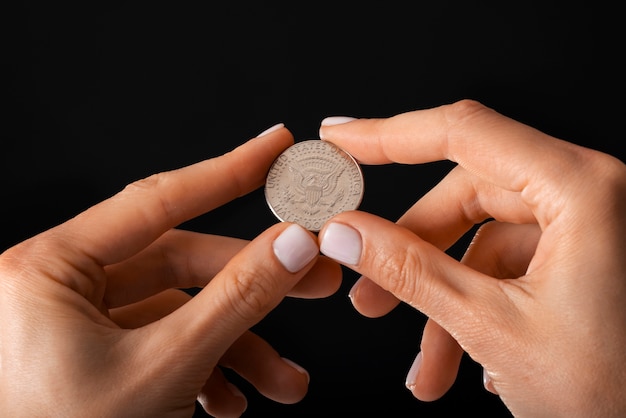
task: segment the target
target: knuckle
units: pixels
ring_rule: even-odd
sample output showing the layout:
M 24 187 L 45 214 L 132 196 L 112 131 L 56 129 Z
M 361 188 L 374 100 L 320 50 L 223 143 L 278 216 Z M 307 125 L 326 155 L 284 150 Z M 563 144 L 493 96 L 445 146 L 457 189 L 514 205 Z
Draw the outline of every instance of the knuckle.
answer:
M 419 250 L 412 245 L 408 247 L 403 251 L 399 252 L 392 256 L 384 255 L 381 258 L 383 261 L 379 268 L 381 277 L 386 277 L 389 288 L 387 290 L 406 302 L 414 306 L 423 298 L 424 286 L 424 280 L 422 280 L 424 273 L 424 262 L 422 258 L 419 254 Z
M 274 296 L 278 292 L 274 292 L 268 280 L 263 280 L 264 277 L 272 277 L 272 274 L 257 266 L 254 270 L 248 269 L 240 269 L 229 282 L 225 292 L 229 305 L 240 318 L 247 322 L 256 322 L 262 318 L 277 302 Z
M 493 117 L 494 113 L 492 110 L 476 100 L 468 99 L 464 99 L 444 107 L 443 117 L 445 121 L 447 134 L 446 143 L 448 158 L 453 160 L 458 149 L 470 146 L 466 141 L 467 133 L 471 131 L 475 126 L 483 124 L 487 120 Z
M 603 180 L 600 185 L 596 183 L 596 187 L 601 186 L 605 187 L 609 196 L 614 196 L 614 199 L 622 201 L 626 194 L 626 165 L 620 160 L 610 155 L 602 153 L 597 153 L 593 151 L 588 151 L 594 153 L 595 157 L 593 160 L 602 171 Z
M 596 181 L 593 176 L 588 176 L 584 179 L 588 181 L 589 188 L 586 194 L 578 193 L 575 198 L 583 199 L 588 207 L 593 208 L 589 216 L 600 216 L 607 220 L 612 219 L 622 219 L 626 208 L 626 165 L 621 161 L 607 154 L 593 152 L 589 151 L 594 153 L 596 158 L 587 160 L 593 162 L 587 164 L 595 164 L 602 179 L 600 182 Z M 588 203 L 595 202 L 593 206 Z
M 445 107 L 445 112 L 444 114 L 450 131 L 453 132 L 457 129 L 463 130 L 463 126 L 471 126 L 476 118 L 482 117 L 486 113 L 491 110 L 476 100 L 468 99 L 463 99 Z
M 54 281 L 72 289 L 91 300 L 93 296 L 97 294 L 99 288 L 104 285 L 104 278 L 99 267 L 89 259 L 82 260 L 76 257 L 75 249 L 68 245 L 69 237 L 58 232 L 59 226 L 21 243 L 9 249 L 0 255 L 0 275 L 2 275 L 3 281 L 10 282 L 22 288 L 30 286 L 40 286 L 47 281 Z M 55 254 L 55 257 L 50 257 L 50 254 Z
M 6 283 L 18 273 L 24 271 L 27 266 L 24 264 L 24 260 L 30 256 L 29 252 L 26 247 L 26 242 L 10 248 L 0 254 L 0 269 L 2 280 L 0 280 L 0 284 Z
M 146 213 L 146 217 L 154 215 L 158 217 L 173 220 L 177 218 L 177 205 L 168 199 L 166 191 L 170 189 L 171 177 L 168 173 L 156 173 L 142 179 L 132 182 L 125 187 L 118 197 L 122 199 L 137 199 L 147 202 L 143 207 L 145 211 L 149 209 L 150 213 Z
M 551 198 L 559 193 L 563 198 L 554 204 L 555 213 L 568 212 L 579 218 L 583 213 L 590 219 L 611 219 L 615 217 L 622 218 L 624 213 L 626 198 L 626 166 L 622 161 L 611 155 L 595 150 L 574 145 L 562 146 L 561 156 L 562 164 L 557 172 L 547 180 L 544 189 Z M 569 183 L 563 182 L 564 178 L 570 179 Z
M 124 192 L 132 194 L 139 194 L 148 192 L 153 189 L 158 187 L 163 181 L 164 173 L 157 173 L 149 175 L 149 176 L 135 181 L 129 184 L 124 188 Z
M 47 254 L 59 252 L 58 244 L 52 239 L 50 239 L 51 232 L 47 232 L 33 238 L 24 241 L 8 249 L 0 255 L 0 267 L 3 271 L 22 276 L 31 271 L 40 269 L 50 264 Z

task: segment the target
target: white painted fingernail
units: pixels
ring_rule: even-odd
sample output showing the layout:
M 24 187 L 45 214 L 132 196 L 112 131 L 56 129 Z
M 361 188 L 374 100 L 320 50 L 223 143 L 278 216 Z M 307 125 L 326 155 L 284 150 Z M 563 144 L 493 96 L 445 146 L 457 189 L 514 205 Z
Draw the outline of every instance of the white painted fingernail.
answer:
M 313 239 L 305 229 L 296 224 L 292 224 L 283 231 L 275 240 L 273 244 L 274 253 L 283 266 L 290 272 L 294 273 L 300 270 L 304 267 L 319 254 L 319 248 Z
M 330 126 L 342 124 L 350 122 L 356 120 L 357 118 L 345 116 L 333 116 L 329 117 L 326 117 L 326 118 L 322 120 L 321 125 L 324 126 Z
M 486 390 L 492 393 L 497 395 L 498 394 L 494 386 L 491 378 L 487 372 L 483 367 L 483 384 Z
M 422 364 L 422 352 L 420 351 L 417 355 L 408 373 L 406 378 L 405 385 L 408 389 L 412 391 L 415 386 L 416 379 Z
M 348 225 L 337 223 L 331 223 L 324 229 L 320 247 L 322 253 L 331 258 L 343 264 L 354 265 L 358 264 L 361 256 L 362 246 L 362 242 L 361 237 L 358 231 Z
M 282 357 L 282 360 L 295 369 L 299 372 L 305 375 L 307 379 L 307 383 L 311 382 L 310 381 L 310 376 L 307 370 L 305 369 L 301 366 L 289 359 Z
M 257 137 L 261 137 L 284 127 L 284 125 L 283 123 L 279 123 L 275 125 L 274 125 L 257 135 Z

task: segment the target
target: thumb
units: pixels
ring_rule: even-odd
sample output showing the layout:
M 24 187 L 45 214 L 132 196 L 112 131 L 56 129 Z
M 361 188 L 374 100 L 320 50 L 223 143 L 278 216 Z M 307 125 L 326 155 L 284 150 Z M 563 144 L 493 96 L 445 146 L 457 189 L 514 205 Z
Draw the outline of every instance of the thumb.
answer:
M 320 230 L 320 247 L 323 254 L 347 266 L 368 278 L 403 301 L 430 317 L 449 332 L 456 336 L 458 331 L 474 326 L 478 329 L 483 328 L 486 320 L 483 312 L 478 312 L 480 305 L 475 301 L 487 298 L 497 298 L 497 284 L 494 279 L 462 264 L 431 244 L 421 239 L 411 231 L 392 222 L 367 213 L 354 211 L 338 214 Z
M 210 371 L 230 345 L 248 329 L 265 317 L 285 296 L 315 263 L 319 252 L 315 236 L 298 225 L 284 222 L 273 226 L 257 237 L 232 258 L 222 271 L 215 276 L 202 291 L 180 308 L 160 321 L 150 324 L 143 332 L 149 332 L 149 342 L 145 340 L 146 357 L 150 367 L 155 367 L 155 352 L 161 358 L 171 374 L 172 363 L 184 363 L 184 372 Z M 202 383 L 208 376 L 198 376 Z M 165 355 L 168 351 L 174 359 Z M 163 347 L 168 347 L 165 353 Z

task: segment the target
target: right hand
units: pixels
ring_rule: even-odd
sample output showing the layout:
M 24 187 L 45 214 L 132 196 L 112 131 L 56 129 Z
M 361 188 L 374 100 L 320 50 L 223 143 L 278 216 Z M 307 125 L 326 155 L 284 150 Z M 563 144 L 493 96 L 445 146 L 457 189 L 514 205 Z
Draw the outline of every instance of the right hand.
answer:
M 520 417 L 626 417 L 626 197 L 626 165 L 611 156 L 553 138 L 472 101 L 466 100 L 450 105 L 398 115 L 388 119 L 326 119 L 320 130 L 320 137 L 348 150 L 361 164 L 415 164 L 446 159 L 459 163 L 446 178 L 412 207 L 397 224 L 363 212 L 345 212 L 330 219 L 319 234 L 322 252 L 365 276 L 350 291 L 355 308 L 369 316 L 383 315 L 401 300 L 429 316 L 419 353 L 406 384 L 418 399 L 433 400 L 444 394 L 454 382 L 463 349 L 485 369 L 488 388 L 498 394 L 513 414 Z M 443 252 L 473 226 L 490 218 L 496 219 L 482 226 L 460 263 Z

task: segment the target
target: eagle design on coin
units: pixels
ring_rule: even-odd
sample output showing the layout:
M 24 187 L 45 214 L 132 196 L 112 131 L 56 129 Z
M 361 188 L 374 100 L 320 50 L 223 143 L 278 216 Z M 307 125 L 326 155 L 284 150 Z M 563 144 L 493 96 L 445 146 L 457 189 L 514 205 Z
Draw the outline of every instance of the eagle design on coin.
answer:
M 294 196 L 291 202 L 294 204 L 304 204 L 303 210 L 309 215 L 315 215 L 326 206 L 330 210 L 338 202 L 343 198 L 343 189 L 340 189 L 335 195 L 334 192 L 337 189 L 339 176 L 346 169 L 338 165 L 334 170 L 326 169 L 306 168 L 302 170 L 290 165 L 288 169 L 291 175 L 294 193 Z
M 279 220 L 297 223 L 312 231 L 318 231 L 329 218 L 343 211 L 356 209 L 360 205 L 363 194 L 363 178 L 360 166 L 352 156 L 332 143 L 319 140 L 307 140 L 293 144 L 276 158 L 269 170 L 265 185 L 265 196 L 269 207 Z

